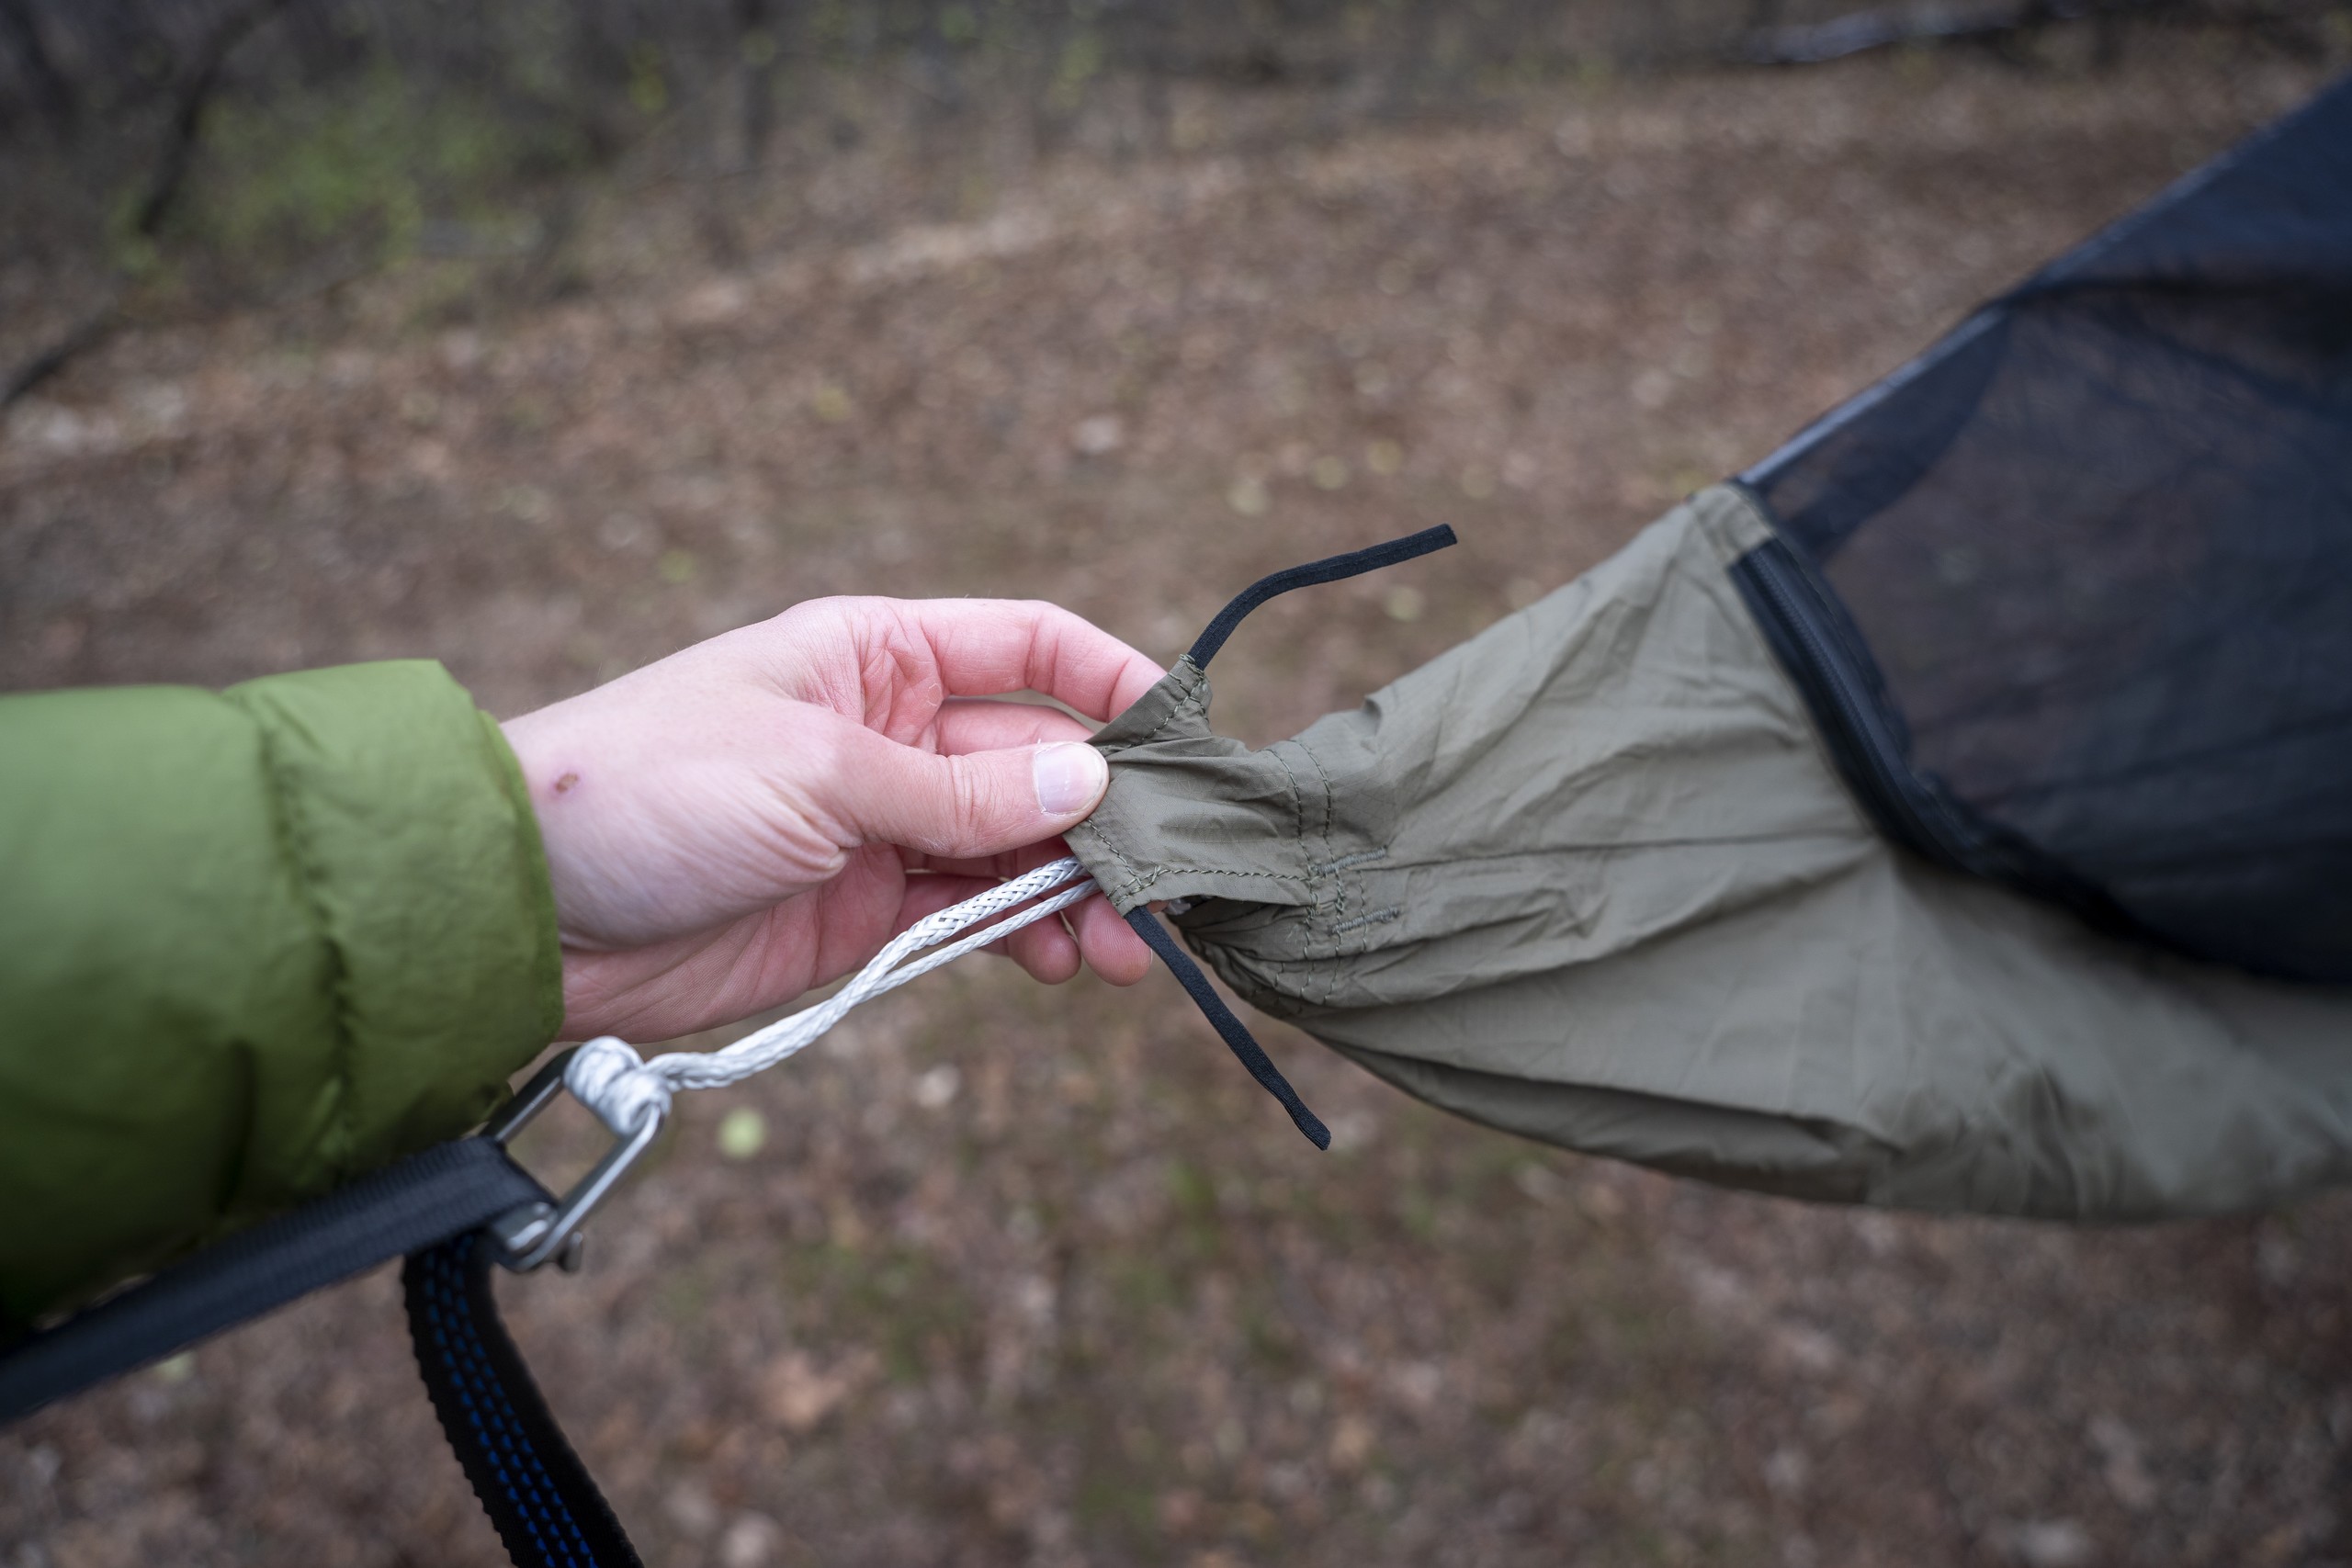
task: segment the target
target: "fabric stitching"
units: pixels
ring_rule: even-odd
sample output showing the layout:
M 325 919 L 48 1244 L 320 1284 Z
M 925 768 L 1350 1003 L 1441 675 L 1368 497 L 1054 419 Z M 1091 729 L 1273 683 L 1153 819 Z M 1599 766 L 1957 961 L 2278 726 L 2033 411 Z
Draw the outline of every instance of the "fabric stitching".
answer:
M 1193 874 L 1227 878 L 1250 878 L 1306 885 L 1311 878 L 1295 874 L 1183 864 L 1169 864 L 1157 867 L 1148 873 L 1142 872 L 1103 837 L 1103 848 L 1130 873 L 1130 880 L 1122 881 L 1116 887 L 1104 890 L 1112 897 L 1125 897 L 1147 889 L 1164 876 L 1174 874 Z
M 1182 718 L 1195 713 L 1205 720 L 1205 705 L 1202 698 L 1206 687 L 1205 672 L 1194 668 L 1189 677 L 1184 674 L 1185 662 L 1182 661 L 1169 678 L 1182 682 L 1181 699 L 1164 717 L 1140 739 L 1119 750 L 1131 750 L 1154 742 Z M 1089 821 L 1077 829 L 1096 840 L 1126 874 L 1126 880 L 1114 889 L 1105 890 L 1113 897 L 1129 897 L 1148 888 L 1166 871 L 1176 868 L 1163 866 L 1146 874 L 1099 824 Z
M 336 1092 L 333 1127 L 337 1138 L 331 1157 L 337 1185 L 348 1180 L 356 1154 L 356 1135 L 355 1061 L 356 1043 L 350 1007 L 348 962 L 320 893 L 311 835 L 297 800 L 297 791 L 279 757 L 277 742 L 269 726 L 243 704 L 237 705 L 255 728 L 264 770 L 277 810 L 276 815 L 302 897 L 328 954 L 330 972 L 328 989 L 334 1043 L 330 1072 Z
M 1267 748 L 1267 752 L 1283 770 L 1291 788 L 1295 808 L 1295 833 L 1304 860 L 1307 854 L 1304 796 L 1296 773 L 1283 755 L 1281 744 Z M 1313 950 L 1316 934 L 1316 916 L 1323 908 L 1323 896 L 1313 887 L 1316 881 L 1311 862 L 1307 875 L 1297 879 L 1309 887 L 1311 896 L 1307 923 L 1307 950 L 1304 956 L 1307 976 L 1310 980 L 1317 959 Z
M 1340 863 L 1349 857 L 1333 857 L 1332 832 L 1334 791 L 1329 773 L 1317 752 L 1302 739 L 1295 742 L 1316 769 L 1323 792 L 1324 819 L 1321 840 L 1324 854 L 1328 857 L 1340 892 L 1334 917 L 1344 923 L 1348 908 L 1348 870 Z M 1345 952 L 1344 932 L 1357 929 L 1354 924 L 1334 924 L 1331 932 L 1333 946 L 1326 969 L 1322 1005 L 1329 1007 L 1340 983 L 1341 970 L 1340 959 Z
M 1391 851 L 1385 846 L 1345 856 L 1308 867 L 1310 874 L 1334 874 L 1385 859 Z
M 1114 897 L 1128 897 L 1147 890 L 1164 875 L 1174 874 L 1256 878 L 1308 885 L 1312 876 L 1267 872 L 1239 871 L 1194 865 L 1164 863 L 1147 873 L 1114 840 L 1111 833 L 1097 822 L 1090 821 L 1072 830 L 1095 839 L 1126 875 L 1125 881 L 1105 892 Z M 1132 750 L 1149 744 L 1160 737 L 1180 718 L 1195 716 L 1206 718 L 1202 697 L 1207 686 L 1204 676 L 1191 684 L 1178 705 L 1146 735 L 1120 750 Z M 1291 783 L 1301 848 L 1305 849 L 1303 805 L 1297 781 L 1286 763 L 1281 763 Z
M 1306 855 L 1306 811 L 1304 797 L 1296 774 L 1276 747 L 1268 749 L 1283 770 L 1292 794 L 1294 807 L 1294 832 L 1303 858 Z M 1315 887 L 1315 869 L 1310 863 L 1301 882 L 1308 890 L 1310 898 L 1306 923 L 1306 944 L 1303 958 L 1305 973 L 1311 977 L 1315 956 L 1316 912 L 1321 906 L 1321 895 Z

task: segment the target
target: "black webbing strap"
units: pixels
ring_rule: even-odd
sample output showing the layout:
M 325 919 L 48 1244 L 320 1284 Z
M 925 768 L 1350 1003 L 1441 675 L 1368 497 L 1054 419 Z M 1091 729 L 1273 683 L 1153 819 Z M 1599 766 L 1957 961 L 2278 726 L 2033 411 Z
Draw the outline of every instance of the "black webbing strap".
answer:
M 1440 525 L 1385 543 L 1289 568 L 1262 578 L 1234 598 L 1198 637 L 1187 655 L 1197 668 L 1204 669 L 1244 618 L 1272 597 L 1301 588 L 1336 581 L 1426 555 L 1459 542 L 1451 526 Z
M 469 1137 L 428 1149 L 302 1207 L 223 1241 L 52 1328 L 0 1351 L 0 1422 L 11 1421 L 394 1258 L 407 1257 L 402 1281 L 418 1362 L 444 1429 L 486 1511 L 520 1568 L 641 1568 L 620 1526 L 560 1432 L 498 1314 L 490 1277 L 494 1260 L 481 1227 L 515 1208 L 553 1200 L 489 1137 Z
M 1329 1129 L 1302 1100 L 1246 1027 L 1219 997 L 1202 970 L 1147 907 L 1129 911 L 1125 919 L 1163 961 L 1254 1079 L 1279 1101 L 1298 1129 L 1320 1149 L 1328 1149 L 1332 1140 Z
M 1259 1043 L 1218 995 L 1205 975 L 1148 908 L 1138 907 L 1125 916 L 1130 925 L 1170 968 L 1206 1018 L 1256 1081 L 1278 1100 L 1299 1130 L 1321 1150 L 1330 1147 L 1331 1133 L 1304 1102 Z M 1187 656 L 1196 667 L 1204 670 L 1246 616 L 1272 598 L 1295 589 L 1335 581 L 1426 555 L 1459 542 L 1450 526 L 1441 525 L 1379 545 L 1300 565 L 1261 578 L 1228 603 L 1194 642 Z
M 377 1265 L 465 1233 L 521 1204 L 549 1201 L 547 1191 L 487 1138 L 468 1138 L 430 1148 L 301 1207 L 232 1236 L 96 1305 L 0 1353 L 0 1423 L 17 1418 Z
M 480 1232 L 470 1232 L 410 1256 L 401 1274 L 409 1324 L 420 1370 L 446 1436 L 517 1568 L 641 1568 L 622 1527 L 563 1434 L 498 1313 L 493 1286 L 494 1260 Z

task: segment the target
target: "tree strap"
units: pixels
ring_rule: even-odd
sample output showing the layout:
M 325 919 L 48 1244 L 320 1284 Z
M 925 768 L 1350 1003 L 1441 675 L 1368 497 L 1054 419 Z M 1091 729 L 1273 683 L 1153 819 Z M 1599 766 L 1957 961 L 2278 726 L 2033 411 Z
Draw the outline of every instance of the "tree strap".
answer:
M 16 1419 L 395 1258 L 407 1258 L 402 1278 L 412 1339 L 429 1395 L 459 1463 L 518 1568 L 642 1568 L 616 1517 L 561 1432 L 498 1313 L 492 1278 L 499 1243 L 488 1227 L 503 1218 L 552 1205 L 551 1194 L 511 1159 L 496 1139 L 478 1135 L 432 1147 L 287 1214 L 250 1228 L 0 1353 L 0 1424 Z
M 467 1138 L 432 1147 L 282 1215 L 235 1235 L 0 1352 L 0 1422 L 10 1422 L 121 1373 L 167 1357 L 211 1336 L 382 1263 L 478 1228 L 513 1210 L 550 1201 L 547 1190 L 488 1138 Z
M 623 1528 L 561 1430 L 499 1314 L 492 1283 L 494 1249 L 477 1230 L 409 1255 L 401 1272 L 408 1322 L 420 1371 L 447 1439 L 517 1568 L 642 1568 Z

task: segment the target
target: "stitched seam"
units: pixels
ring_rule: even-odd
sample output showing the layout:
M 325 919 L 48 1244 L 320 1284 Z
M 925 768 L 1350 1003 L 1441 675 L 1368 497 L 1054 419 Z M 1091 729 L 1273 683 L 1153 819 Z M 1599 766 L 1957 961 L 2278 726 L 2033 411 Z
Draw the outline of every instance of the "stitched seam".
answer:
M 1169 871 L 1192 871 L 1204 868 L 1162 866 L 1146 874 L 1100 825 L 1091 821 L 1073 830 L 1091 834 L 1125 872 L 1127 879 L 1115 888 L 1105 890 L 1111 897 L 1125 897 L 1145 891 Z M 1126 750 L 1148 744 L 1163 734 L 1178 720 L 1194 713 L 1205 718 L 1205 672 L 1195 669 L 1185 686 L 1180 702 L 1149 732 L 1120 750 Z M 1181 662 L 1177 677 L 1182 680 Z
M 1348 904 L 1348 880 L 1340 857 L 1332 861 L 1339 894 L 1335 914 L 1341 921 L 1332 927 L 1333 949 L 1326 967 L 1323 1005 L 1329 1007 L 1340 978 L 1340 960 L 1347 945 L 1340 940 L 1346 931 L 1357 929 L 1356 923 L 1346 921 Z M 1329 773 L 1313 749 L 1303 741 L 1296 742 L 1315 767 L 1323 792 L 1324 821 L 1321 838 L 1325 855 L 1329 856 L 1332 851 L 1331 836 L 1334 792 Z
M 1311 862 L 1302 881 L 1309 888 L 1310 897 L 1306 922 L 1306 942 L 1300 967 L 1310 982 L 1315 964 L 1316 916 L 1325 903 L 1321 893 L 1315 888 L 1316 872 Z M 1294 798 L 1295 829 L 1303 861 L 1307 855 L 1305 798 L 1295 772 L 1283 756 L 1279 747 L 1268 749 L 1283 771 Z
M 1157 871 L 1145 874 L 1100 826 L 1090 822 L 1081 825 L 1072 832 L 1081 832 L 1096 840 L 1126 874 L 1126 878 L 1118 887 L 1106 890 L 1112 897 L 1123 896 L 1147 887 L 1161 874 Z
M 1267 752 L 1283 770 L 1291 789 L 1295 810 L 1295 831 L 1303 861 L 1308 858 L 1303 793 L 1295 772 L 1283 756 L 1281 744 L 1267 748 Z M 1316 915 L 1323 909 L 1324 897 L 1315 887 L 1314 867 L 1310 861 L 1307 875 L 1295 879 L 1308 886 L 1311 896 L 1306 927 L 1307 949 L 1303 957 L 1310 979 L 1315 963 Z M 1327 842 L 1324 852 L 1329 852 Z
M 1386 846 L 1362 852 L 1308 867 L 1310 873 L 1318 874 L 1334 874 L 1385 859 L 1390 852 Z
M 1183 688 L 1180 701 L 1153 728 L 1136 740 L 1120 749 L 1126 750 L 1148 743 L 1161 735 L 1180 718 L 1194 714 L 1205 716 L 1205 694 L 1207 687 L 1204 672 L 1197 671 Z
M 356 1085 L 354 1071 L 356 1044 L 351 1014 L 348 963 L 319 891 L 311 836 L 297 801 L 298 792 L 284 768 L 272 730 L 247 708 L 246 716 L 255 728 L 264 768 L 277 808 L 275 816 L 292 863 L 295 881 L 328 955 L 328 987 L 334 1040 L 330 1074 L 337 1091 L 332 1124 L 338 1145 L 330 1155 L 336 1183 L 348 1180 L 356 1150 Z
M 1105 838 L 1098 833 L 1105 850 L 1129 874 L 1129 877 L 1105 892 L 1114 897 L 1124 897 L 1145 890 L 1166 875 L 1194 874 L 1228 878 L 1250 878 L 1306 885 L 1311 878 L 1294 874 L 1184 864 L 1162 865 L 1146 873 L 1136 866 Z

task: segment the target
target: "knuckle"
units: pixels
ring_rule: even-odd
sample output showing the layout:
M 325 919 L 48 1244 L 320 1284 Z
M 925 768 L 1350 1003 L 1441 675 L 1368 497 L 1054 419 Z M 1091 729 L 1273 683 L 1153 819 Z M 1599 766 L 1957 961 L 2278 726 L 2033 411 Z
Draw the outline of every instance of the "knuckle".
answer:
M 959 841 L 974 845 L 989 837 L 1002 814 L 1002 792 L 992 771 L 966 757 L 947 757 L 949 784 L 950 826 Z

